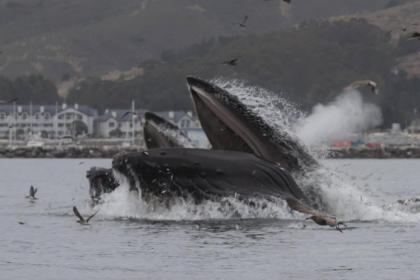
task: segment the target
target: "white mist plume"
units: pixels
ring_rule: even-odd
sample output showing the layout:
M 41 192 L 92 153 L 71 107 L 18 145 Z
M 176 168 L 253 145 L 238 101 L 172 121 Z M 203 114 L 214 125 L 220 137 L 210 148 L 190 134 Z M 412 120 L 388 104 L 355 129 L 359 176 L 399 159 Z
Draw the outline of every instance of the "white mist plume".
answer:
M 359 91 L 352 90 L 344 92 L 333 101 L 326 105 L 319 104 L 314 107 L 310 115 L 300 120 L 295 128 L 297 136 L 307 145 L 312 145 L 334 140 L 344 139 L 350 136 L 352 133 L 361 132 L 379 125 L 382 121 L 382 115 L 379 107 L 373 104 L 364 102 Z

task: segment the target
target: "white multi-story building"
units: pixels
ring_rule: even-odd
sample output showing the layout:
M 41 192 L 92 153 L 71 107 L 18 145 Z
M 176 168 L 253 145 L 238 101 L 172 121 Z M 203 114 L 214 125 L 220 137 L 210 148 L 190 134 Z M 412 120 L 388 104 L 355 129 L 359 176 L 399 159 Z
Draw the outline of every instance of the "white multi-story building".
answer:
M 184 132 L 187 137 L 191 139 L 195 147 L 202 148 L 208 148 L 211 146 L 208 140 L 206 135 L 202 129 L 199 120 L 195 117 L 191 111 L 164 111 L 155 113 L 176 125 L 180 128 L 180 130 Z
M 38 135 L 44 138 L 54 139 L 68 136 L 73 137 L 83 135 L 90 137 L 105 138 L 115 138 L 124 139 L 137 142 L 141 144 L 143 136 L 144 115 L 146 111 L 141 109 L 135 110 L 133 115 L 130 109 L 123 109 L 105 110 L 104 114 L 99 116 L 97 110 L 91 108 L 83 105 L 74 104 L 72 107 L 64 103 L 60 105 L 0 105 L 0 138 L 6 139 L 29 140 L 31 135 Z M 200 125 L 199 121 L 191 112 L 177 111 L 167 111 L 156 113 L 179 127 L 193 142 L 196 147 L 208 147 L 209 145 L 207 138 Z
M 135 110 L 135 114 L 132 114 L 130 110 L 124 109 L 115 109 L 111 110 L 107 109 L 100 117 L 96 118 L 95 123 L 95 136 L 101 138 L 133 138 L 133 132 L 135 137 L 141 136 L 143 127 L 145 110 Z
M 33 134 L 39 134 L 44 138 L 58 138 L 66 136 L 74 136 L 81 133 L 88 135 L 93 135 L 94 129 L 94 119 L 98 116 L 97 111 L 86 106 L 80 106 L 76 104 L 73 106 L 68 106 L 64 103 L 61 105 L 0 105 L 0 138 L 7 138 L 12 136 L 18 139 L 24 139 Z
M 181 129 L 200 128 L 201 128 L 200 124 L 197 118 L 192 115 L 194 114 L 190 111 L 184 112 L 186 111 L 163 111 L 161 112 L 156 112 L 156 114 L 169 121 L 176 125 Z

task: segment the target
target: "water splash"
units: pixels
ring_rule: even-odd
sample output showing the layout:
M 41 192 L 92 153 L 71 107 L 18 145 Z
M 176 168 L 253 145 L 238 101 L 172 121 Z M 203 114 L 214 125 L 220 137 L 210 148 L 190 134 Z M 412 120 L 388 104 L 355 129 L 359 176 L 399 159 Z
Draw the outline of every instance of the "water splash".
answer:
M 317 145 L 334 140 L 345 140 L 352 136 L 353 133 L 359 133 L 378 126 L 382 123 L 382 115 L 379 107 L 373 104 L 364 102 L 360 93 L 355 90 L 347 90 L 342 93 L 333 101 L 325 105 L 321 104 L 317 104 L 313 109 L 310 115 L 300 120 L 296 125 L 295 129 L 298 136 L 306 145 Z
M 142 194 L 130 191 L 127 182 L 123 182 L 113 193 L 103 195 L 103 203 L 97 206 L 101 214 L 108 217 L 119 218 L 129 218 L 155 220 L 197 220 L 220 219 L 270 218 L 283 219 L 303 219 L 303 216 L 298 213 L 291 212 L 284 201 L 280 199 L 273 200 L 255 199 L 249 201 L 245 203 L 233 197 L 227 197 L 223 198 L 218 201 L 205 201 L 199 204 L 195 203 L 191 200 L 180 198 L 174 200 L 162 202 L 157 200 L 153 201 L 144 201 L 141 197 Z
M 218 79 L 213 82 L 236 96 L 248 107 L 261 117 L 275 129 L 286 131 L 292 138 L 301 143 L 309 143 L 313 145 L 308 150 L 319 161 L 329 154 L 328 147 L 321 141 L 312 141 L 304 136 L 309 135 L 314 139 L 314 133 L 309 133 L 310 126 L 322 127 L 325 129 L 319 129 L 319 138 L 326 134 L 332 137 L 346 134 L 341 128 L 336 126 L 329 127 L 324 121 L 339 118 L 345 128 L 353 132 L 361 131 L 381 123 L 381 112 L 377 106 L 364 102 L 359 92 L 355 91 L 346 91 L 342 93 L 332 102 L 326 105 L 317 105 L 312 113 L 308 115 L 299 109 L 296 105 L 284 98 L 282 94 L 277 94 L 262 88 L 245 85 L 245 83 L 237 80 L 229 81 Z M 298 184 L 305 190 L 316 190 L 322 200 L 319 204 L 325 205 L 327 211 L 344 220 L 361 220 L 365 221 L 376 220 L 384 220 L 396 222 L 406 221 L 411 222 L 420 221 L 420 213 L 411 213 L 400 205 L 382 205 L 373 199 L 351 180 L 320 164 L 318 169 L 308 172 L 303 176 L 296 178 Z M 330 132 L 325 130 L 329 128 Z
M 280 199 L 271 201 L 255 199 L 254 206 L 242 202 L 233 197 L 227 197 L 217 201 L 206 201 L 198 205 L 189 200 L 179 199 L 168 204 L 157 201 L 146 202 L 141 199 L 141 195 L 132 195 L 126 182 L 122 182 L 121 187 L 110 194 L 104 195 L 104 203 L 99 206 L 102 215 L 113 217 L 123 217 L 141 219 L 164 220 L 192 220 L 246 218 L 260 218 L 293 219 L 303 220 L 305 216 L 299 213 L 291 212 L 284 201 Z M 338 172 L 330 169 L 321 164 L 319 168 L 295 179 L 304 190 L 310 188 L 316 190 L 329 213 L 336 215 L 339 219 L 347 221 L 357 220 L 362 221 L 382 220 L 393 222 L 420 222 L 420 213 L 412 213 L 400 205 L 382 205 L 376 201 L 359 186 Z M 213 81 L 219 86 L 226 89 L 233 94 L 274 128 L 288 132 L 297 141 L 302 142 L 296 129 L 308 116 L 295 105 L 280 95 L 258 87 L 246 86 L 244 82 L 219 80 Z M 328 152 L 323 145 L 316 147 L 322 156 Z M 314 157 L 319 159 L 319 154 L 312 151 Z

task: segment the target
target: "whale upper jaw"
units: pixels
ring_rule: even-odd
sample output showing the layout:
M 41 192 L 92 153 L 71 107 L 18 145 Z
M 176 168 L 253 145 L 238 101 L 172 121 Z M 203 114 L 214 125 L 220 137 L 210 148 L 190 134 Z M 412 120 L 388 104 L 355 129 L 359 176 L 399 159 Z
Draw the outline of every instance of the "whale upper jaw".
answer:
M 259 157 L 279 164 L 283 167 L 290 171 L 300 171 L 304 168 L 316 165 L 316 162 L 299 143 L 284 131 L 277 131 L 269 125 L 260 117 L 250 109 L 245 106 L 238 98 L 225 90 L 205 81 L 192 77 L 188 77 L 187 82 L 197 115 L 206 134 L 213 148 L 227 150 L 247 152 L 252 153 Z

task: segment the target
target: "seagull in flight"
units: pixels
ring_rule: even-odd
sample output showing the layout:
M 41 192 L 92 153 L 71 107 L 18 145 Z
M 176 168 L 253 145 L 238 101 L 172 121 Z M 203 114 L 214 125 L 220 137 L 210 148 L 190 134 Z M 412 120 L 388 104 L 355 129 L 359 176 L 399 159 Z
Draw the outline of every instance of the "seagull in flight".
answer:
M 29 195 L 25 197 L 27 198 L 30 198 L 35 200 L 36 199 L 37 199 L 35 196 L 37 192 L 37 188 L 35 188 L 31 185 L 29 191 Z
M 124 113 L 121 117 L 122 119 L 129 115 L 130 114 L 134 115 L 138 115 L 136 112 L 128 111 Z
M 416 39 L 420 40 L 420 32 L 415 32 L 410 36 L 409 40 L 413 40 Z
M 0 105 L 5 104 L 9 104 L 14 102 L 18 100 L 18 98 L 16 97 L 14 98 L 13 98 L 9 100 L 0 100 Z
M 233 66 L 236 66 L 239 60 L 239 58 L 235 58 L 228 60 L 221 63 L 222 64 Z
M 371 80 L 360 80 L 352 82 L 349 86 L 347 86 L 344 90 L 355 89 L 366 86 L 372 91 L 370 92 L 374 93 L 375 95 L 379 94 L 378 86 L 377 83 Z
M 78 219 L 80 220 L 76 221 L 82 225 L 89 225 L 89 221 L 98 213 L 98 211 L 93 214 L 86 219 L 84 218 L 83 217 L 79 212 L 76 206 L 73 206 L 73 211 L 76 217 L 80 218 Z
M 293 199 L 288 199 L 287 202 L 290 208 L 305 214 L 309 214 L 310 215 L 306 220 L 312 219 L 316 224 L 323 226 L 327 225 L 331 227 L 335 227 L 336 230 L 341 232 L 342 234 L 342 229 L 344 229 L 339 226 L 344 226 L 346 229 L 347 225 L 340 221 L 337 221 L 336 217 L 330 216 L 324 213 L 319 212 L 306 206 L 299 202 Z
M 245 28 L 246 27 L 246 23 L 248 20 L 248 15 L 245 15 L 243 19 L 239 24 L 239 26 Z
M 315 214 L 305 219 L 307 220 L 311 219 L 312 220 L 317 224 L 322 226 L 326 226 L 327 225 L 331 227 L 335 227 L 336 230 L 341 232 L 342 234 L 342 229 L 344 228 L 340 228 L 340 224 L 341 225 L 345 227 L 347 226 L 342 222 L 341 221 L 337 221 L 335 217 L 328 216 L 320 214 Z

